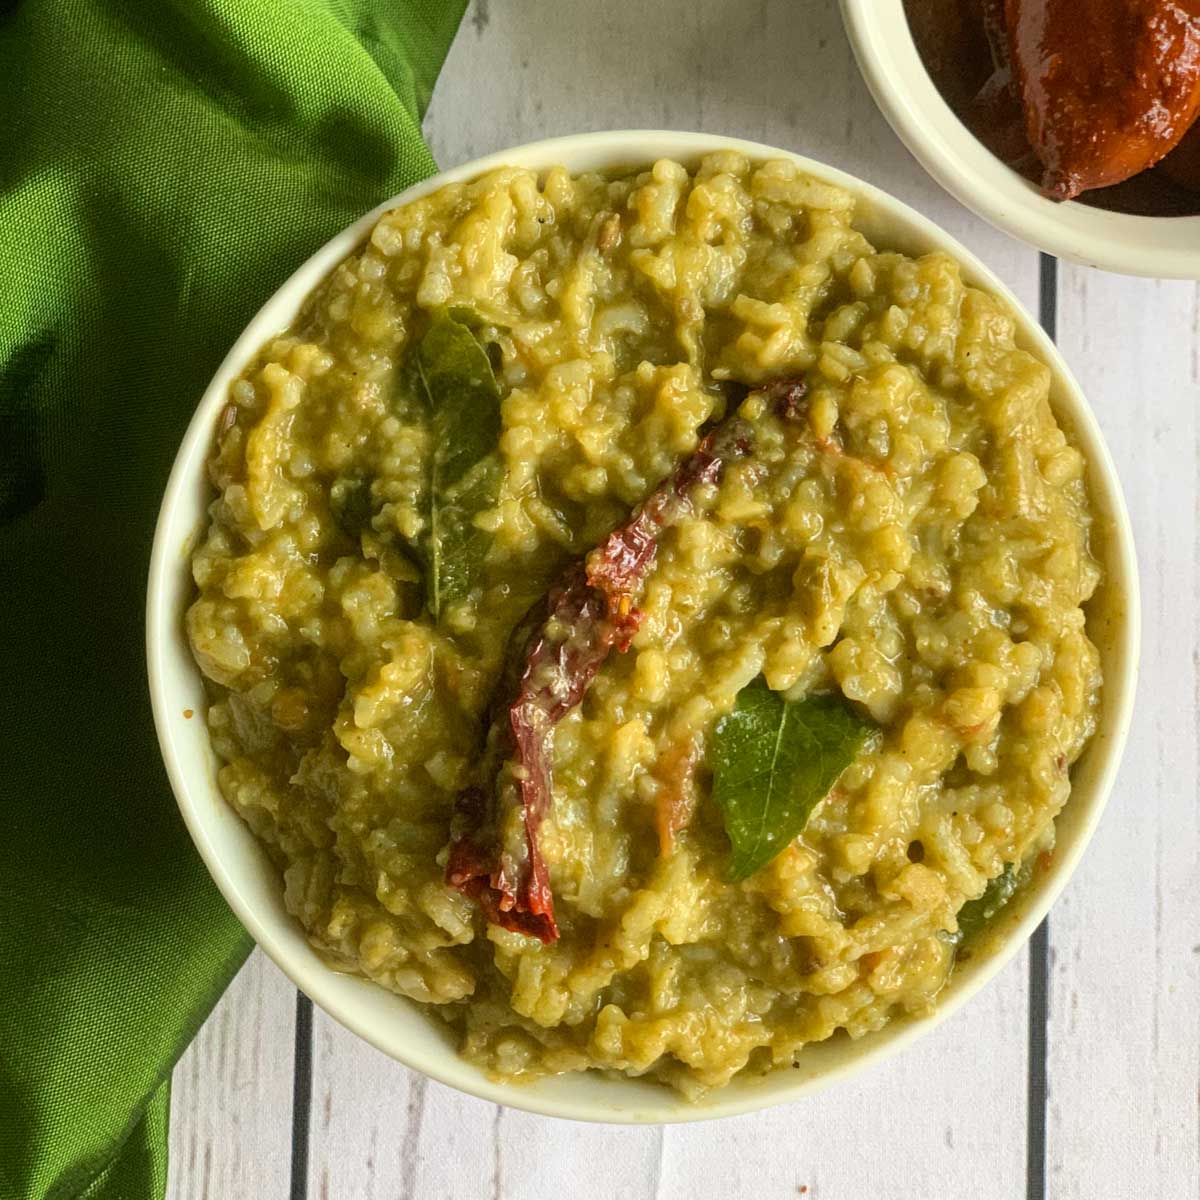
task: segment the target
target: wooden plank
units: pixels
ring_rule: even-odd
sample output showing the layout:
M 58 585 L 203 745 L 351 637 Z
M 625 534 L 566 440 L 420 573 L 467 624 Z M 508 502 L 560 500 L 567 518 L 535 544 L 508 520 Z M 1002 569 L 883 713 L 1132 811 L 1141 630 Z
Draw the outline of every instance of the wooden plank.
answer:
M 295 988 L 261 951 L 255 950 L 177 1066 L 172 1079 L 168 1190 L 170 1200 L 192 1200 L 197 1197 L 286 1196 L 290 1174 Z
M 1084 864 L 1052 916 L 1051 955 L 1048 1158 L 1050 1193 L 1057 1200 L 1098 1196 L 1195 1196 L 1200 1189 L 1198 1082 L 1200 1071 L 1200 837 L 1196 797 L 1200 738 L 1200 635 L 1197 600 L 1200 593 L 1200 420 L 1200 284 L 1134 280 L 1064 265 L 1058 318 L 1060 343 L 1098 414 L 1125 486 L 1141 562 L 1144 621 L 1141 690 L 1130 742 L 1113 798 Z
M 469 1200 L 570 1195 L 573 1200 L 643 1200 L 654 1195 L 661 1131 L 550 1121 L 465 1096 L 399 1066 L 319 1012 L 315 1013 L 313 1060 L 314 1084 L 308 1194 L 316 1200 L 410 1198 Z
M 662 1127 L 599 1125 L 565 1121 L 551 1121 L 515 1110 L 503 1109 L 495 1130 L 500 1170 L 492 1200 L 540 1200 L 558 1196 L 581 1200 L 661 1200 L 663 1153 L 668 1131 Z M 691 1198 L 720 1195 L 707 1189 L 692 1193 Z
M 351 1196 L 365 1200 L 387 1197 L 443 1197 L 447 1200 L 471 1200 L 492 1194 L 497 1107 L 450 1090 L 398 1065 L 316 1009 L 314 1013 L 312 1110 L 309 1137 L 308 1195 L 316 1200 L 334 1200 Z
M 973 1004 L 930 1039 L 873 1074 L 804 1103 L 734 1120 L 666 1130 L 605 1128 L 550 1121 L 460 1097 L 411 1076 L 317 1014 L 310 1177 L 312 1194 L 533 1199 L 560 1192 L 585 1199 L 656 1200 L 694 1195 L 796 1197 L 804 1184 L 812 1195 L 876 1194 L 881 1184 L 894 1182 L 906 1194 L 1012 1197 L 1025 1186 L 1027 961 L 1024 954 Z M 604 127 L 710 128 L 790 147 L 858 172 L 916 204 L 978 250 L 1031 306 L 1037 303 L 1036 254 L 976 221 L 929 181 L 896 142 L 861 84 L 832 6 L 807 6 L 802 21 L 790 0 L 741 5 L 715 2 L 646 5 L 639 0 L 617 0 L 601 5 L 576 0 L 541 1 L 514 6 L 473 4 L 438 85 L 426 128 L 436 155 L 444 166 L 538 137 Z M 613 63 L 621 63 L 620 87 L 613 82 Z
M 788 1200 L 880 1196 L 1008 1200 L 1025 1195 L 1025 1099 L 1026 967 L 1024 956 L 1007 967 L 987 991 L 908 1051 L 849 1082 L 795 1104 L 717 1123 L 666 1128 L 662 1161 L 662 1183 L 653 1200 L 692 1200 L 697 1196 L 752 1196 L 759 1200 Z

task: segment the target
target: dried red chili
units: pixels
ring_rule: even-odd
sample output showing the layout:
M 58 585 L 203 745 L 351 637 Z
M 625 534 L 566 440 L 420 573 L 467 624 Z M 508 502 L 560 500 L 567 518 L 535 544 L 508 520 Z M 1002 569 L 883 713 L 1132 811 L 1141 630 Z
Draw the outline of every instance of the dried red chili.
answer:
M 717 481 L 726 462 L 749 453 L 753 436 L 751 425 L 740 418 L 732 417 L 721 423 L 701 441 L 695 452 L 680 464 L 673 476 L 658 487 L 639 508 L 628 522 L 611 533 L 604 543 L 590 554 L 587 561 L 587 582 L 607 597 L 607 617 L 622 629 L 621 650 L 627 646 L 640 620 L 632 603 L 633 592 L 647 575 L 653 563 L 659 538 L 664 530 L 691 511 L 688 495 L 696 486 Z
M 691 512 L 690 492 L 699 485 L 717 483 L 725 464 L 751 452 L 753 427 L 737 416 L 722 421 L 632 515 L 581 563 L 574 564 L 517 628 L 510 645 L 509 666 L 496 692 L 481 770 L 482 785 L 466 789 L 458 799 L 446 872 L 446 882 L 478 900 L 490 922 L 552 943 L 558 935 L 547 869 L 538 846 L 538 831 L 551 802 L 551 751 L 554 725 L 579 702 L 611 650 L 626 650 L 643 617 L 634 604 L 636 594 L 652 567 L 662 533 Z M 786 392 L 769 395 L 784 415 L 799 399 L 793 383 Z
M 514 635 L 509 661 L 522 667 L 514 685 L 511 668 L 502 681 L 486 743 L 482 773 L 486 786 L 470 788 L 459 796 L 446 873 L 447 882 L 478 900 L 490 922 L 552 942 L 558 935 L 547 871 L 538 847 L 537 834 L 550 802 L 550 745 L 554 724 L 581 700 L 596 671 L 627 629 L 606 620 L 606 597 L 588 584 L 585 570 L 577 563 L 527 616 Z

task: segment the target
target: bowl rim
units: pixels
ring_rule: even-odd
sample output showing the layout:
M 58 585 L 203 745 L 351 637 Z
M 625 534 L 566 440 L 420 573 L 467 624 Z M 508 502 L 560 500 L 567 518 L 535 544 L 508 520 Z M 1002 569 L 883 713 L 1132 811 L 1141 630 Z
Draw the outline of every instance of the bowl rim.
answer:
M 408 1068 L 481 1099 L 547 1116 L 615 1123 L 679 1123 L 735 1115 L 798 1099 L 894 1054 L 950 1017 L 1006 965 L 1027 941 L 1078 865 L 1111 791 L 1131 719 L 1140 640 L 1139 593 L 1132 530 L 1116 470 L 1091 409 L 1054 344 L 1006 286 L 968 249 L 910 206 L 847 173 L 789 151 L 744 139 L 675 131 L 623 130 L 552 138 L 497 152 L 433 176 L 384 201 L 325 243 L 278 288 L 235 341 L 197 405 L 174 462 L 156 524 L 147 586 L 146 653 L 152 708 L 164 764 L 185 824 L 221 893 L 260 947 L 297 986 L 335 1020 Z M 883 1030 L 829 1051 L 834 1064 L 811 1074 L 778 1070 L 721 1090 L 699 1103 L 689 1104 L 664 1086 L 629 1079 L 603 1079 L 604 1101 L 572 1095 L 593 1072 L 532 1084 L 495 1081 L 445 1047 L 402 1044 L 346 992 L 347 977 L 330 969 L 298 935 L 299 925 L 258 908 L 245 895 L 248 873 L 226 862 L 218 845 L 228 821 L 253 838 L 221 797 L 213 776 L 190 778 L 180 759 L 186 733 L 178 718 L 180 697 L 167 681 L 174 670 L 200 680 L 183 628 L 179 599 L 190 586 L 189 556 L 198 525 L 181 515 L 206 485 L 204 467 L 230 384 L 264 343 L 287 327 L 308 295 L 343 259 L 361 245 L 381 214 L 451 183 L 468 180 L 499 166 L 523 166 L 541 170 L 565 162 L 573 171 L 624 166 L 636 169 L 664 156 L 690 162 L 719 149 L 738 151 L 755 161 L 786 158 L 808 173 L 852 191 L 862 213 L 885 219 L 899 243 L 911 239 L 954 255 L 969 282 L 1005 300 L 1017 320 L 1020 338 L 1052 368 L 1055 412 L 1066 419 L 1087 462 L 1094 508 L 1100 496 L 1108 521 L 1108 555 L 1114 590 L 1123 598 L 1108 653 L 1116 663 L 1116 679 L 1106 678 L 1102 715 L 1107 733 L 1088 754 L 1098 756 L 1090 793 L 1072 796 L 1068 811 L 1074 815 L 1070 843 L 1026 895 L 1004 928 L 1003 944 L 957 969 L 932 1014 L 894 1019 Z M 354 984 L 399 1000 L 375 984 Z M 632 1101 L 621 1089 L 641 1089 Z M 823 1053 L 833 1040 L 813 1046 Z
M 1200 216 L 1153 217 L 1111 212 L 1074 201 L 1059 202 L 1043 197 L 1037 186 L 1004 164 L 964 126 L 934 85 L 918 53 L 904 11 L 903 0 L 840 0 L 845 28 L 862 75 L 876 103 L 897 135 L 930 175 L 956 199 L 997 228 L 1048 253 L 1085 265 L 1138 277 L 1200 279 Z

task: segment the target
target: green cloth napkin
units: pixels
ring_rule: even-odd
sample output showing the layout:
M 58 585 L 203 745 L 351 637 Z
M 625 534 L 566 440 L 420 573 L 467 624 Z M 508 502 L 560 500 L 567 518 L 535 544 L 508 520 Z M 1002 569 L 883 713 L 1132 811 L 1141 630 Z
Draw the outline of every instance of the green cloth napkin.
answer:
M 283 279 L 334 231 L 434 168 L 418 125 L 466 0 L 0 0 L 0 748 L 0 1198 L 145 1197 L 164 1191 L 170 1070 L 247 952 L 248 938 L 212 886 L 178 816 L 159 759 L 147 696 L 142 635 L 145 579 L 157 506 L 177 445 L 204 386 L 240 329 Z

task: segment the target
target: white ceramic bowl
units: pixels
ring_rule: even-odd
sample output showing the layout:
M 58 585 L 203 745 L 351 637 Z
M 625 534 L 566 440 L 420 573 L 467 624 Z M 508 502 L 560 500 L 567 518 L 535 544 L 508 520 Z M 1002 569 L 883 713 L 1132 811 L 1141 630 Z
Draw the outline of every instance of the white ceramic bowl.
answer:
M 1041 195 L 1037 186 L 1004 164 L 963 125 L 938 92 L 920 58 L 906 20 L 903 0 L 840 0 L 846 29 L 862 74 L 877 104 L 902 141 L 930 174 L 959 201 L 997 227 L 1049 253 L 1087 265 L 1127 274 L 1164 278 L 1200 278 L 1200 216 L 1149 217 L 1110 212 L 1076 202 L 1055 202 Z
M 1051 342 L 994 275 L 960 245 L 906 205 L 840 171 L 763 145 L 706 135 L 669 132 L 616 132 L 557 138 L 492 155 L 419 184 L 372 211 L 325 245 L 288 280 L 254 318 L 229 353 L 200 402 L 174 464 L 158 521 L 149 576 L 147 631 L 149 678 L 157 729 L 169 777 L 188 828 L 223 895 L 259 944 L 289 977 L 330 1015 L 390 1056 L 438 1080 L 486 1099 L 548 1115 L 612 1122 L 677 1122 L 729 1115 L 797 1098 L 899 1049 L 948 1016 L 1006 963 L 1028 938 L 1074 869 L 1105 804 L 1126 734 L 1133 699 L 1138 633 L 1138 589 L 1130 526 L 1113 465 L 1089 407 Z M 804 1048 L 799 1067 L 737 1082 L 696 1106 L 655 1083 L 587 1074 L 518 1085 L 495 1082 L 457 1056 L 448 1033 L 413 1004 L 371 983 L 331 970 L 310 947 L 300 927 L 284 910 L 282 882 L 261 847 L 219 794 L 204 720 L 205 694 L 184 634 L 183 614 L 193 592 L 187 557 L 204 525 L 210 493 L 204 467 L 229 387 L 261 345 L 291 322 L 303 300 L 339 262 L 363 242 L 381 212 L 450 183 L 507 163 L 542 169 L 560 163 L 574 171 L 646 164 L 663 155 L 692 162 L 706 151 L 736 149 L 753 158 L 788 157 L 809 172 L 853 191 L 860 199 L 860 227 L 882 244 L 912 252 L 943 249 L 959 259 L 970 282 L 1003 296 L 1018 314 L 1021 340 L 1054 369 L 1053 401 L 1058 415 L 1088 459 L 1093 498 L 1099 517 L 1096 544 L 1110 589 L 1093 625 L 1105 663 L 1105 697 L 1100 730 L 1074 770 L 1074 794 L 1060 821 L 1055 861 L 998 929 L 995 951 L 976 954 L 955 973 L 934 1016 L 905 1020 L 855 1042 L 841 1036 Z

